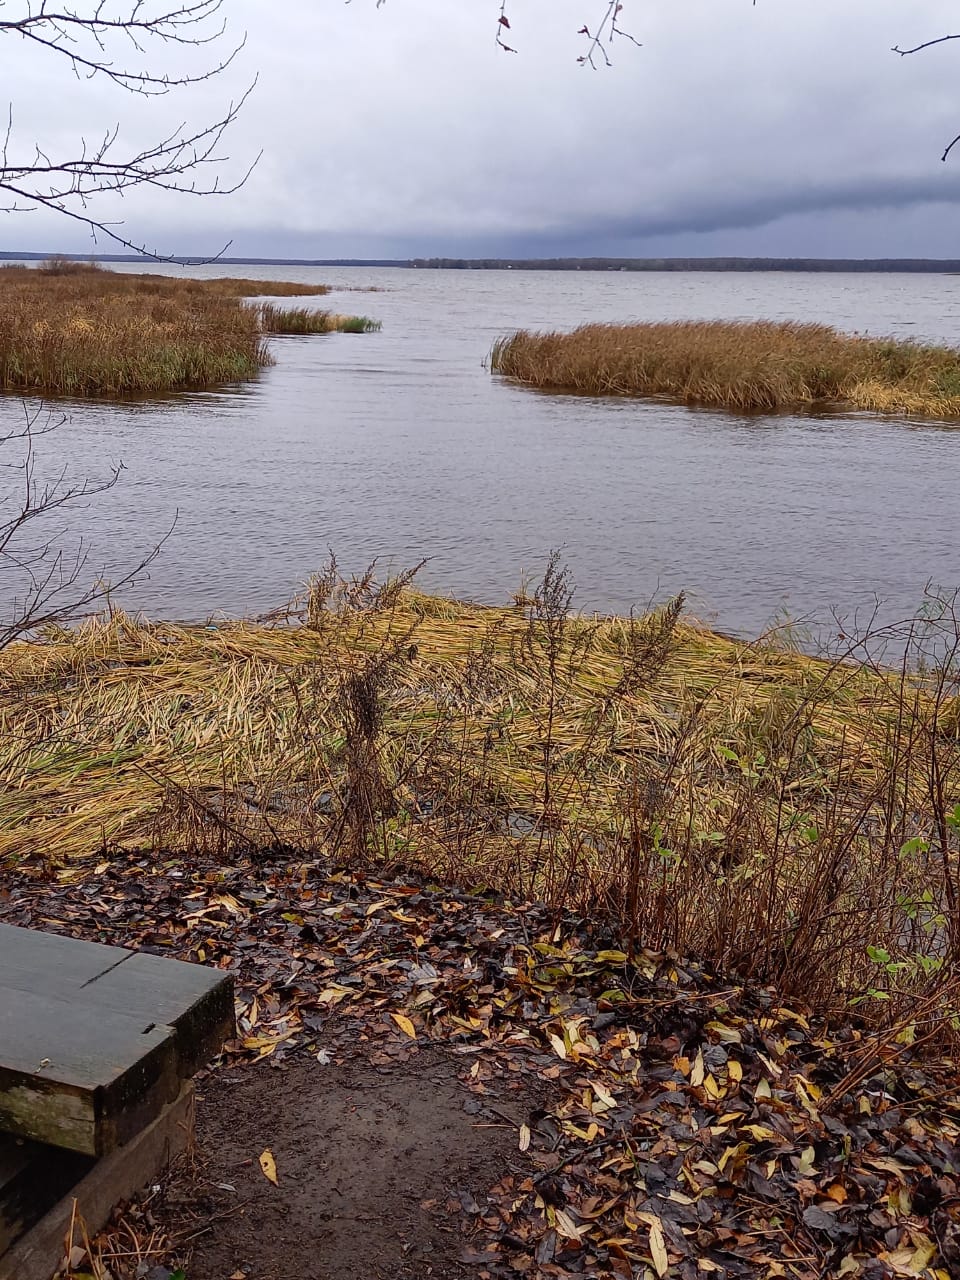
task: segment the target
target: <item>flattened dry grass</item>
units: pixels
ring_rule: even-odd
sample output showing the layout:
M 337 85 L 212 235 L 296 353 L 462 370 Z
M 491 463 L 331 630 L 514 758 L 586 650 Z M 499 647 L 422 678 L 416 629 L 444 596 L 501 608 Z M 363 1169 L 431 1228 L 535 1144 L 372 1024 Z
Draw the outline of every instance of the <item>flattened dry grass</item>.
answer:
M 519 331 L 496 342 L 490 359 L 494 371 L 540 389 L 596 395 L 661 396 L 682 403 L 742 411 L 777 411 L 818 405 L 877 412 L 944 418 L 960 417 L 960 350 L 900 340 L 846 335 L 824 324 L 706 321 L 622 325 L 589 323 L 569 333 Z
M 0 390 L 80 397 L 149 394 L 201 388 L 252 379 L 272 360 L 264 340 L 259 307 L 242 304 L 245 297 L 327 294 L 328 286 L 234 278 L 199 280 L 153 274 L 111 272 L 92 265 L 53 261 L 36 269 L 9 267 L 0 270 Z
M 339 856 L 353 865 L 404 866 L 611 919 L 625 937 L 708 957 L 835 1009 L 874 990 L 865 1013 L 896 1021 L 913 999 L 953 973 L 958 954 L 958 847 L 960 803 L 960 731 L 955 682 L 933 688 L 890 673 L 727 639 L 685 623 L 674 606 L 640 619 L 586 619 L 564 614 L 545 593 L 514 609 L 487 609 L 426 597 L 408 589 L 376 594 L 331 588 L 329 579 L 315 584 L 300 624 L 147 625 L 120 615 L 0 653 L 0 857 L 67 876 L 117 847 L 222 854 L 259 848 Z

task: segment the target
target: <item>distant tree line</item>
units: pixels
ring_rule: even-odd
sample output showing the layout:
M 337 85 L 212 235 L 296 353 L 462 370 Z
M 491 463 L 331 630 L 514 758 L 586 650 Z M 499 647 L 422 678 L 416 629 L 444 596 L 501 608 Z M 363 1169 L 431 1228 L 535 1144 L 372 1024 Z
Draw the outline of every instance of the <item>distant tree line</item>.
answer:
M 711 271 L 715 272 L 774 271 L 818 272 L 913 272 L 960 273 L 960 260 L 916 259 L 847 259 L 723 257 L 703 258 L 679 258 L 566 257 L 543 259 L 513 258 L 412 258 L 406 265 L 416 268 L 459 269 L 497 269 L 615 271 L 653 272 L 658 271 Z

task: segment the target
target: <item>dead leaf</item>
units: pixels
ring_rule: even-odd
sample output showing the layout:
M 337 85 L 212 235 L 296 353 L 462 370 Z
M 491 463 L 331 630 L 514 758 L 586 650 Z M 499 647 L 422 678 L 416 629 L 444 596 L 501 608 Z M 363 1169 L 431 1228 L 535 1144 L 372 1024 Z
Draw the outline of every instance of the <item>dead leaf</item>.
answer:
M 705 1068 L 703 1052 L 699 1050 L 692 1068 L 690 1076 L 690 1082 L 692 1086 L 697 1087 L 703 1084 L 705 1076 Z
M 411 1039 L 416 1040 L 417 1034 L 414 1024 L 406 1015 L 398 1013 L 392 1013 L 391 1016 L 399 1028 Z
M 669 1269 L 669 1263 L 663 1230 L 659 1222 L 655 1221 L 649 1224 L 649 1243 L 651 1255 L 658 1276 L 664 1277 Z
M 273 1185 L 278 1186 L 278 1180 L 276 1163 L 272 1152 L 268 1148 L 261 1153 L 259 1159 L 259 1163 L 262 1173 Z

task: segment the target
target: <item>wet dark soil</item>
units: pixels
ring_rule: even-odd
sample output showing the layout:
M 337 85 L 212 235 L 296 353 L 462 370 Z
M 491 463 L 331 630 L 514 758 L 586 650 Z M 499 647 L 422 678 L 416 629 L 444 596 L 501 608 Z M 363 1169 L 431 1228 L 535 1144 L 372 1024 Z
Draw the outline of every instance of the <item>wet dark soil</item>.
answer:
M 196 1159 L 175 1173 L 166 1190 L 166 1215 L 188 1234 L 192 1222 L 196 1231 L 187 1273 L 189 1280 L 369 1280 L 379 1277 L 454 1280 L 477 1274 L 476 1267 L 463 1264 L 462 1216 L 480 1215 L 487 1191 L 512 1169 L 528 1165 L 518 1149 L 517 1132 L 533 1105 L 530 1087 L 504 1081 L 495 1101 L 474 1096 L 457 1075 L 470 1073 L 470 1060 L 426 1048 L 399 1064 L 383 1068 L 322 1066 L 313 1057 L 212 1076 L 198 1091 Z M 277 1186 L 261 1170 L 260 1157 L 266 1150 L 275 1158 Z

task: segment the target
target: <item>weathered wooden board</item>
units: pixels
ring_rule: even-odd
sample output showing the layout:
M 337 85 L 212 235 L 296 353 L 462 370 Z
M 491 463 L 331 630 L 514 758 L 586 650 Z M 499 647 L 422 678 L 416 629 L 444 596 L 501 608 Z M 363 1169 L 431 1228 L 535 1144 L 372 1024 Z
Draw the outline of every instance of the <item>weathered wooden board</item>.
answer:
M 133 955 L 130 950 L 61 936 L 32 929 L 0 924 L 0 985 L 58 998 L 70 996 Z
M 214 969 L 8 926 L 0 926 L 0 1130 L 90 1155 L 102 1156 L 138 1133 L 178 1092 L 180 1084 L 215 1054 L 234 1029 L 232 979 Z
M 79 1002 L 58 1000 L 0 986 L 0 1130 L 90 1155 L 102 1155 L 130 1138 L 176 1096 L 179 1086 L 172 1029 Z
M 82 1221 L 89 1236 L 95 1235 L 106 1223 L 117 1203 L 128 1199 L 154 1180 L 171 1158 L 184 1150 L 193 1137 L 193 1084 L 186 1083 L 175 1101 L 164 1108 L 159 1116 L 125 1146 L 100 1160 L 88 1163 L 80 1175 L 39 1219 L 4 1252 L 0 1251 L 0 1280 L 50 1280 L 59 1267 L 76 1204 L 76 1221 Z M 68 1152 L 52 1153 L 64 1160 L 74 1159 Z M 76 1243 L 82 1244 L 78 1227 Z
M 235 1032 L 233 981 L 217 970 L 145 953 L 138 953 L 106 972 L 85 990 L 94 996 L 99 1006 L 173 1028 L 178 1072 L 182 1080 L 189 1078 L 219 1052 L 223 1044 Z
M 51 1209 L 63 1196 L 89 1172 L 94 1163 L 93 1158 L 5 1135 L 0 1135 L 0 1255 Z

